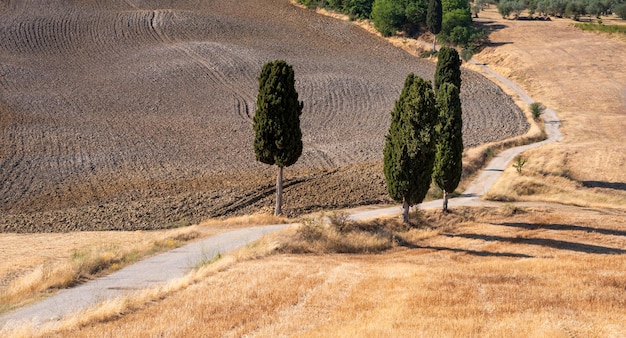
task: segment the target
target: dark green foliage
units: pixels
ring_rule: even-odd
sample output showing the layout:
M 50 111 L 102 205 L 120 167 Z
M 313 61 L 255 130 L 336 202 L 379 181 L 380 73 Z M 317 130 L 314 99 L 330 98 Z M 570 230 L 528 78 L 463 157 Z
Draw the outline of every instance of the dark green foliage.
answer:
M 397 31 L 403 31 L 409 35 L 414 35 L 419 33 L 421 28 L 425 26 L 426 22 L 427 4 L 427 0 L 375 0 L 372 9 L 371 17 L 376 28 L 380 32 L 385 36 L 391 36 Z
M 442 42 L 476 49 L 486 36 L 484 31 L 478 28 L 472 27 L 472 20 L 470 11 L 466 9 L 457 9 L 444 14 L 443 21 L 442 30 L 439 35 L 439 38 Z
M 405 19 L 403 25 L 403 30 L 409 35 L 414 35 L 419 34 L 421 29 L 426 26 L 426 21 L 428 6 L 428 0 L 407 0 L 408 2 L 405 7 Z
M 343 6 L 342 11 L 345 13 L 358 18 L 369 18 L 372 11 L 373 0 L 343 0 Z
M 429 3 L 426 22 L 429 31 L 434 34 L 439 34 L 442 28 L 442 22 L 443 18 L 442 5 L 441 0 L 430 0 Z
M 411 73 L 407 77 L 402 91 L 392 113 L 391 122 L 384 149 L 384 172 L 390 197 L 396 201 L 413 205 L 422 202 L 430 186 L 435 154 L 435 129 L 437 122 L 437 115 L 436 100 L 430 82 L 418 77 Z
M 507 18 L 513 11 L 513 2 L 504 0 L 498 3 L 497 7 L 498 11 L 502 16 L 503 18 Z
M 624 3 L 614 6 L 613 11 L 613 12 L 621 18 L 625 20 L 626 20 L 626 3 Z
M 448 47 L 443 47 L 439 50 L 438 57 L 438 61 L 436 67 L 434 78 L 434 90 L 438 91 L 442 84 L 447 82 L 452 84 L 459 88 L 461 87 L 461 60 L 456 49 Z
M 470 11 L 465 9 L 456 9 L 452 11 L 445 13 L 443 17 L 442 27 L 441 31 L 442 35 L 446 35 L 449 36 L 455 27 L 470 27 L 472 23 L 472 20 Z
M 264 65 L 259 76 L 259 91 L 257 99 L 257 106 L 253 126 L 255 133 L 254 148 L 257 160 L 263 163 L 285 167 L 289 166 L 295 163 L 302 153 L 302 136 L 300 126 L 300 117 L 304 103 L 298 101 L 298 94 L 295 89 L 294 73 L 292 67 L 282 60 L 278 60 Z
M 546 108 L 547 107 L 543 106 L 540 102 L 534 102 L 530 104 L 530 110 L 534 120 L 537 121 L 539 121 L 540 117 L 544 112 Z
M 466 0 L 441 0 L 441 4 L 443 13 L 447 13 L 448 12 L 457 9 L 465 9 L 469 10 L 470 9 L 469 2 Z
M 383 36 L 390 36 L 396 33 L 400 28 L 404 19 L 404 9 L 402 6 L 400 1 L 396 0 L 375 0 L 373 4 L 372 12 L 371 16 L 375 27 Z
M 566 5 L 565 12 L 565 16 L 566 16 L 574 20 L 578 21 L 581 16 L 583 16 L 587 14 L 586 9 L 586 5 L 581 2 L 570 2 Z
M 437 128 L 438 141 L 436 147 L 436 157 L 433 172 L 433 179 L 439 188 L 446 192 L 450 193 L 454 191 L 459 184 L 462 172 L 462 155 L 463 151 L 462 130 L 462 113 L 459 89 L 454 84 L 446 82 L 442 84 L 437 92 L 437 101 L 439 109 L 439 121 Z

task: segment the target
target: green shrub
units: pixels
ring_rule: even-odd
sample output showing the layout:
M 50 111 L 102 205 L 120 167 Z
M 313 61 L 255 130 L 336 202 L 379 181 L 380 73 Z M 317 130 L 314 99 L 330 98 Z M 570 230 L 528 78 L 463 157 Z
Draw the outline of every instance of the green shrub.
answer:
M 540 117 L 544 112 L 546 108 L 541 103 L 537 102 L 534 102 L 530 104 L 530 110 L 534 120 L 537 121 L 538 121 Z
M 399 30 L 404 18 L 404 10 L 400 3 L 394 0 L 375 0 L 373 4 L 371 16 L 373 21 L 374 26 L 382 35 L 387 37 L 395 34 Z
M 461 52 L 461 58 L 466 62 L 470 60 L 473 56 L 475 52 L 474 48 L 470 47 L 466 47 L 468 48 L 464 48 Z
M 613 8 L 613 12 L 621 18 L 625 20 L 626 20 L 626 3 L 622 3 L 622 4 L 617 5 Z
M 521 174 L 522 172 L 523 166 L 527 163 L 528 159 L 527 158 L 523 158 L 520 154 L 520 156 L 515 157 L 513 167 L 517 169 L 518 174 Z

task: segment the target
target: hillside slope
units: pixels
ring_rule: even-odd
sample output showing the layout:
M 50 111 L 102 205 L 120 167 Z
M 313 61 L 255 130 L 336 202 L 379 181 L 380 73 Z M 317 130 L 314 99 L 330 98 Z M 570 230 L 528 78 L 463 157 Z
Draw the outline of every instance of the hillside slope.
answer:
M 287 1 L 220 0 L 208 2 L 166 1 L 41 2 L 37 1 L 7 2 L 0 12 L 0 231 L 57 231 L 103 229 L 146 229 L 186 224 L 211 216 L 249 212 L 271 204 L 274 169 L 253 161 L 251 117 L 255 110 L 257 76 L 263 63 L 275 59 L 284 59 L 295 66 L 298 90 L 305 106 L 302 118 L 305 151 L 299 162 L 287 171 L 285 208 L 291 214 L 322 207 L 335 207 L 388 201 L 379 165 L 390 112 L 409 71 L 431 80 L 435 68 L 431 62 L 415 58 L 357 27 L 293 6 Z M 466 147 L 523 133 L 528 127 L 521 110 L 495 85 L 474 72 L 464 72 L 462 89 Z

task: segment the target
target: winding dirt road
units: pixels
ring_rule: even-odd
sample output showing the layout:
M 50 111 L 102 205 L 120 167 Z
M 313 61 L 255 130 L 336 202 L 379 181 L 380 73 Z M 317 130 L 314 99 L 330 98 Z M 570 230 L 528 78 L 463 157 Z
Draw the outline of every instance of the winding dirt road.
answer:
M 145 260 L 105 277 L 94 280 L 74 288 L 65 290 L 41 302 L 26 307 L 0 317 L 0 333 L 27 324 L 37 327 L 49 322 L 64 318 L 108 299 L 123 296 L 131 292 L 168 283 L 180 278 L 203 261 L 211 260 L 218 254 L 234 250 L 270 232 L 281 230 L 292 225 L 271 225 L 243 229 L 211 237 Z M 544 116 L 548 138 L 544 141 L 509 149 L 497 155 L 470 185 L 461 196 L 449 200 L 449 207 L 498 205 L 494 202 L 486 202 L 479 199 L 495 182 L 514 157 L 522 152 L 548 143 L 561 141 L 562 137 L 559 128 L 560 122 L 553 111 L 548 109 Z M 400 215 L 402 211 L 400 206 L 353 212 L 349 217 L 354 220 L 363 220 Z M 442 200 L 435 200 L 416 206 L 423 209 L 441 208 Z M 520 95 L 532 102 L 529 96 L 509 80 L 503 81 Z M 484 66 L 485 71 L 493 72 Z

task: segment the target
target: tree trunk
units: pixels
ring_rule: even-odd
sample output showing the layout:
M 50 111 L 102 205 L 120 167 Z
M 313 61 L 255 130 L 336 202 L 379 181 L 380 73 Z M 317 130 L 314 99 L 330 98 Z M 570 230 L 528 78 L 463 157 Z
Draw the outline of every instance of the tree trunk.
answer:
M 434 39 L 433 42 L 433 52 L 436 52 L 436 35 L 433 34 Z
M 276 183 L 276 198 L 275 215 L 277 216 L 282 215 L 282 201 L 283 179 L 283 167 L 279 166 L 278 171 Z
M 402 215 L 403 219 L 403 223 L 407 224 L 409 221 L 409 205 L 406 199 L 407 198 L 403 198 L 403 213 Z
M 448 212 L 448 195 L 447 191 L 443 190 L 443 212 L 446 213 Z

